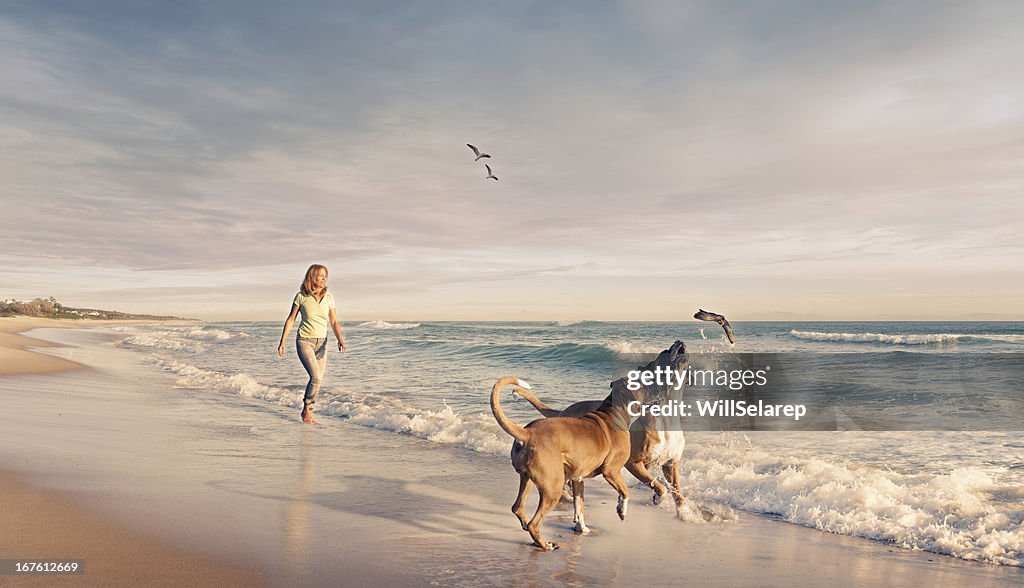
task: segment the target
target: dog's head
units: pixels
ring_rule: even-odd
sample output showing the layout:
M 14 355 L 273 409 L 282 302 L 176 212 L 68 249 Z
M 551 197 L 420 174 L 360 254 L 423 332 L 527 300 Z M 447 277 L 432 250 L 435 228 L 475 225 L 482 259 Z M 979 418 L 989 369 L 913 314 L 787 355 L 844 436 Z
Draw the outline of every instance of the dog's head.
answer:
M 678 379 L 687 368 L 687 357 L 685 344 L 677 339 L 669 348 L 664 350 L 645 366 L 638 366 L 637 371 L 644 372 L 660 373 L 661 382 L 644 383 L 634 380 L 631 384 L 629 376 L 618 379 L 611 383 L 611 391 L 601 407 L 619 409 L 624 409 L 634 402 L 647 403 L 661 401 L 670 398 L 672 393 L 680 393 L 682 388 Z M 632 419 L 622 418 L 614 424 L 622 430 L 627 430 Z M 672 372 L 674 377 L 671 381 L 667 381 L 667 372 Z
M 644 366 L 637 366 L 637 371 L 646 371 L 653 372 L 659 369 L 663 373 L 668 370 L 678 373 L 687 370 L 687 355 L 684 341 L 676 340 L 669 348 L 664 350 L 654 359 Z M 644 386 L 639 392 L 638 397 L 648 397 L 665 393 L 657 386 Z M 626 387 L 628 378 L 621 378 L 612 382 L 610 386 L 613 390 Z
M 669 348 L 661 352 L 655 361 L 656 365 L 661 365 L 675 369 L 686 362 L 687 358 L 685 344 L 680 340 L 676 340 Z
M 638 366 L 637 370 L 649 371 L 653 371 L 657 368 L 670 369 L 677 371 L 684 369 L 687 361 L 686 349 L 683 341 L 677 339 L 669 348 L 664 350 L 653 360 L 645 366 Z

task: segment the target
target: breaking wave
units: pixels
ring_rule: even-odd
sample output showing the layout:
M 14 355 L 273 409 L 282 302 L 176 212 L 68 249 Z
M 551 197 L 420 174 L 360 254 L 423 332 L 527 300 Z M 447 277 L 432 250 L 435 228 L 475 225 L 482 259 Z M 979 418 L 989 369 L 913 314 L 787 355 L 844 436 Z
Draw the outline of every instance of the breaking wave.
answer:
M 480 453 L 495 454 L 506 454 L 510 446 L 510 439 L 498 426 L 490 414 L 461 415 L 446 404 L 439 410 L 420 410 L 386 395 L 350 392 L 330 392 L 322 389 L 318 404 L 318 415 L 344 418 L 353 424 L 411 435 L 433 442 L 458 446 Z M 190 364 L 151 355 L 148 360 L 177 377 L 176 386 L 207 390 L 256 399 L 297 409 L 302 406 L 303 390 L 289 390 L 264 384 L 247 373 L 226 374 L 202 369 Z
M 391 323 L 383 321 L 368 321 L 356 325 L 361 328 L 382 329 L 410 329 L 419 327 L 422 323 Z
M 682 474 L 685 491 L 700 500 L 720 502 L 737 509 L 778 516 L 785 521 L 828 532 L 883 541 L 903 548 L 916 549 L 962 558 L 1013 566 L 1024 566 L 1024 490 L 997 482 L 990 473 L 975 467 L 963 467 L 943 473 L 901 473 L 874 467 L 806 457 L 783 456 L 751 445 L 745 438 L 726 434 L 716 442 L 684 455 Z M 993 495 L 1014 496 L 1010 504 L 993 500 Z
M 880 343 L 894 345 L 922 345 L 952 343 L 971 336 L 955 334 L 910 334 L 900 335 L 873 333 L 842 333 L 816 332 L 791 330 L 789 334 L 799 339 L 815 341 L 850 342 Z

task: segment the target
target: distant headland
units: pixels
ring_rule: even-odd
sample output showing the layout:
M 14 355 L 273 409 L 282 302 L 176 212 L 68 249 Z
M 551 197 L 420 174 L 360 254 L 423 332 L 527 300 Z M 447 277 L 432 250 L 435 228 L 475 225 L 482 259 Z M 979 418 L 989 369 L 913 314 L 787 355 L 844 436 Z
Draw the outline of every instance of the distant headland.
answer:
M 30 301 L 7 299 L 0 301 L 0 317 L 13 316 L 25 316 L 58 319 L 85 320 L 152 320 L 156 321 L 177 320 L 196 320 L 181 317 L 143 314 L 132 314 L 118 311 L 67 307 L 51 296 L 45 299 L 41 298 L 36 298 Z

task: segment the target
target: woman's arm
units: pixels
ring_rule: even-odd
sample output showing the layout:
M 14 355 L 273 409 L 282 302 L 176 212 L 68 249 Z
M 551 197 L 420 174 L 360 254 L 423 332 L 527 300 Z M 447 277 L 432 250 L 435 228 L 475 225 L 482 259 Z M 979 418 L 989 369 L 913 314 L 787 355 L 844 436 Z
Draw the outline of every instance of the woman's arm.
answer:
M 293 303 L 291 309 L 290 313 L 284 324 L 281 338 L 278 349 L 279 356 L 283 357 L 285 353 L 285 340 L 293 325 L 299 310 L 299 306 Z
M 335 309 L 331 308 L 329 312 L 329 321 L 338 341 L 338 347 L 340 351 L 344 352 L 348 349 L 344 343 L 339 323 L 338 323 Z

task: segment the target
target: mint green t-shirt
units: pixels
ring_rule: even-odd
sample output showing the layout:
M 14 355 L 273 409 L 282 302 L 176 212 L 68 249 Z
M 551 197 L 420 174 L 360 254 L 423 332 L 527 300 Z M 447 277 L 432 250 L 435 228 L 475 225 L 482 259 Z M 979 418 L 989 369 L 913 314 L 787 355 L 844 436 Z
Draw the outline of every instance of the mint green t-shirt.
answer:
M 295 297 L 292 303 L 299 307 L 302 319 L 298 332 L 299 337 L 316 338 L 327 338 L 329 318 L 329 311 L 336 308 L 332 294 L 328 292 L 319 302 L 315 296 L 303 294 L 300 290 Z

